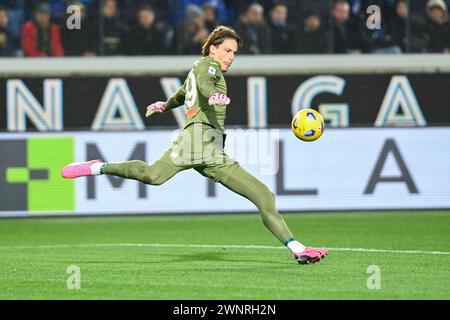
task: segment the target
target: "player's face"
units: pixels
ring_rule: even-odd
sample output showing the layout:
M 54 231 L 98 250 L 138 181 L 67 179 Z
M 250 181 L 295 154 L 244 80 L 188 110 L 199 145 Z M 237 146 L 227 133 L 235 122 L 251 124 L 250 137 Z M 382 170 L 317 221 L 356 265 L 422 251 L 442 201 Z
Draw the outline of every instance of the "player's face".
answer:
M 212 45 L 210 48 L 210 55 L 220 64 L 222 72 L 226 72 L 230 67 L 237 53 L 238 45 L 236 40 L 232 39 L 226 39 L 223 43 L 217 46 Z

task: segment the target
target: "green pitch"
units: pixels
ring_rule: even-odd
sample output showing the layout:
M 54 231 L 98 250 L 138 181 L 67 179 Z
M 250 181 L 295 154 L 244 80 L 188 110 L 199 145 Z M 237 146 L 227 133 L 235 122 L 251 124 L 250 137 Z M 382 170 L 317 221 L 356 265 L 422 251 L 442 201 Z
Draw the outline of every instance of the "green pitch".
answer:
M 289 254 L 263 226 L 257 214 L 238 215 L 171 216 L 17 219 L 0 220 L 0 299 L 450 299 L 450 212 L 435 212 L 331 213 L 301 214 L 284 214 L 285 219 L 298 238 L 307 245 L 331 247 L 329 256 L 319 264 L 302 266 L 297 264 Z M 81 290 L 67 289 L 67 279 L 74 275 L 67 272 L 70 265 L 79 266 Z M 369 289 L 367 285 L 372 284 L 375 274 L 366 272 L 374 264 L 380 271 L 381 289 Z

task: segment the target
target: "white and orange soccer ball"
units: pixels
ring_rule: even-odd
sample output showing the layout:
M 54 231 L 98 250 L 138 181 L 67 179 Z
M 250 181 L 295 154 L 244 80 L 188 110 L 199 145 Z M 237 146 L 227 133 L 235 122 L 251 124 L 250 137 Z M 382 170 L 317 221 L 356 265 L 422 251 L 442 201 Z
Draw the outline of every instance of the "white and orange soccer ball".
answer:
M 316 140 L 321 137 L 324 131 L 324 122 L 323 118 L 321 114 L 315 110 L 311 109 L 302 109 L 293 116 L 291 124 L 291 128 L 296 137 L 303 141 L 311 142 Z

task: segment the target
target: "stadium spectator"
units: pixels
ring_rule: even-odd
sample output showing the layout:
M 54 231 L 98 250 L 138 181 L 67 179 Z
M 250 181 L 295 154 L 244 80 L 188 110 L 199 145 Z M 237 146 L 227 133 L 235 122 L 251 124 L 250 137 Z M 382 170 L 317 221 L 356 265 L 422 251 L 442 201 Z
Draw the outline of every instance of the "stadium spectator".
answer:
M 374 26 L 371 28 L 367 27 L 366 20 L 367 19 L 363 19 L 362 22 L 360 36 L 360 43 L 362 52 L 367 53 L 389 53 L 396 54 L 401 53 L 401 50 L 397 43 L 396 39 L 394 38 L 390 29 L 389 19 L 383 16 L 383 12 L 381 11 L 374 11 L 370 17 L 372 21 L 376 21 L 380 22 L 380 26 Z
M 148 55 L 163 54 L 167 53 L 168 48 L 165 36 L 167 29 L 163 24 L 156 21 L 156 15 L 154 9 L 147 5 L 143 5 L 139 10 L 137 14 L 137 24 L 130 31 L 127 38 L 128 39 L 128 43 L 127 47 L 128 49 L 127 53 L 131 55 Z
M 271 36 L 272 40 L 271 47 L 271 52 L 275 54 L 284 54 L 293 53 L 295 49 L 295 39 L 294 37 L 295 33 L 295 29 L 293 25 L 289 22 L 288 17 L 288 8 L 286 4 L 282 3 L 277 3 L 271 8 L 270 13 L 269 23 L 271 30 Z
M 225 0 L 171 0 L 170 3 L 170 22 L 176 25 L 183 21 L 187 18 L 187 10 L 190 5 L 195 5 L 201 7 L 206 4 L 208 4 L 216 8 L 217 16 L 219 21 L 225 21 L 226 17 L 226 9 Z
M 200 51 L 202 46 L 205 42 L 209 34 L 205 22 L 205 17 L 202 8 L 193 4 L 187 5 L 187 11 L 186 18 L 178 24 L 176 31 L 175 37 L 173 46 L 177 54 L 196 54 Z
M 240 34 L 242 41 L 242 47 L 240 51 L 243 54 L 263 54 L 270 53 L 271 39 L 270 27 L 269 27 L 264 18 L 264 9 L 259 3 L 253 3 L 248 8 L 244 15 L 241 16 L 235 27 L 237 33 Z
M 91 55 L 95 51 L 109 55 L 132 54 L 195 54 L 204 41 L 206 32 L 210 32 L 219 24 L 233 24 L 244 40 L 240 52 L 245 54 L 284 53 L 314 53 L 318 52 L 351 53 L 359 50 L 366 53 L 435 52 L 450 52 L 450 22 L 448 18 L 448 7 L 450 0 L 416 0 L 410 2 L 411 7 L 407 9 L 406 0 L 220 0 L 104 0 L 102 10 L 98 9 L 101 2 L 95 0 L 0 0 L 0 8 L 5 7 L 6 11 L 0 9 L 0 26 L 8 44 L 8 48 L 12 46 L 15 55 L 20 55 L 24 39 L 21 30 L 31 31 L 25 27 L 23 20 L 36 21 L 35 10 L 44 2 L 50 9 L 52 21 L 60 21 L 60 29 L 65 55 Z M 141 33 L 127 32 L 128 26 L 133 26 L 133 32 L 138 28 L 137 13 L 143 5 L 150 5 L 157 14 L 151 28 L 153 30 L 162 28 L 166 32 L 160 46 L 149 49 L 150 30 L 145 36 Z M 65 29 L 66 6 L 74 1 L 80 3 L 90 13 L 88 18 L 83 17 L 83 30 L 70 30 Z M 369 29 L 366 24 L 369 17 L 367 9 L 371 4 L 379 7 L 382 15 L 381 28 Z M 175 28 L 169 27 L 168 19 L 173 18 L 175 13 L 178 18 L 185 17 Z M 104 25 L 100 29 L 99 11 L 104 11 Z M 7 26 L 1 26 L 6 14 L 9 16 Z M 144 41 L 138 42 L 136 36 L 140 34 Z M 146 50 L 139 50 L 132 46 L 133 43 Z M 406 27 L 408 21 L 410 29 L 407 35 Z M 317 17 L 311 17 L 309 12 L 314 12 Z M 35 34 L 37 41 L 40 33 Z M 413 16 L 407 17 L 410 11 Z M 45 37 L 40 40 L 47 41 Z M 136 53 L 140 51 L 148 53 Z
M 436 53 L 448 52 L 450 47 L 450 24 L 448 18 L 448 12 L 446 4 L 443 0 L 429 0 L 426 7 L 427 16 L 426 23 L 427 32 L 429 36 L 428 49 L 429 52 Z
M 168 18 L 169 8 L 172 1 L 162 0 L 118 0 L 118 5 L 120 13 L 120 19 L 124 24 L 128 26 L 134 26 L 137 22 L 137 14 L 141 7 L 146 6 L 152 7 L 157 14 L 157 20 L 161 22 L 162 21 L 166 21 Z M 98 0 L 94 0 L 92 1 L 98 2 Z
M 7 29 L 9 24 L 9 14 L 5 7 L 1 7 L 0 5 L 0 27 L 3 28 Z
M 332 7 L 330 7 L 330 1 L 326 0 L 300 0 L 302 1 L 291 0 L 292 3 L 290 7 L 291 17 L 293 21 L 297 21 L 301 26 L 307 17 L 313 11 L 319 18 L 321 22 L 328 21 Z
M 409 38 L 407 38 L 406 27 L 409 11 L 410 11 L 405 0 L 398 0 L 396 4 L 396 15 L 390 20 L 391 25 L 392 35 L 398 46 L 401 48 L 402 52 L 411 52 L 416 53 L 425 52 L 428 39 L 428 35 L 426 32 L 424 19 L 414 14 L 411 15 L 410 20 L 410 33 Z M 409 48 L 408 45 L 408 40 L 409 42 Z
M 49 5 L 46 3 L 41 3 L 35 7 L 33 19 L 26 22 L 23 27 L 22 32 L 22 47 L 24 56 L 29 57 L 60 56 L 64 56 L 64 52 L 59 27 L 55 24 L 51 22 L 50 9 Z
M 217 8 L 213 5 L 209 3 L 205 3 L 203 6 L 203 10 L 205 19 L 205 24 L 208 31 L 210 33 L 219 25 L 223 24 L 222 23 L 218 18 L 217 13 Z
M 8 13 L 9 21 L 8 20 L 7 34 L 9 41 L 15 50 L 20 48 L 20 41 L 21 33 L 24 21 L 25 12 L 24 5 L 25 0 L 0 0 L 0 6 L 6 9 Z
M 11 47 L 10 42 L 8 38 L 8 34 L 7 29 L 0 27 L 0 57 L 10 57 L 14 56 L 14 50 L 12 46 Z
M 352 30 L 351 25 L 350 6 L 348 2 L 344 0 L 340 0 L 335 3 L 332 13 L 333 21 L 332 25 L 333 27 L 333 35 L 334 39 L 333 44 L 333 52 L 340 54 L 349 53 L 357 51 L 358 46 L 357 41 L 357 37 L 355 37 L 355 30 Z
M 387 21 L 391 19 L 394 15 L 395 11 L 395 6 L 396 0 L 347 0 L 351 6 L 353 15 L 361 20 L 367 21 L 368 15 L 372 10 L 367 11 L 370 6 L 375 6 L 379 8 L 382 14 L 382 18 Z
M 124 53 L 124 45 L 125 37 L 127 33 L 127 29 L 125 25 L 119 20 L 119 9 L 116 0 L 104 0 L 102 11 L 104 16 L 103 21 L 103 31 L 104 35 L 103 40 L 103 54 L 107 56 L 120 55 Z
M 400 47 L 396 46 L 391 47 L 387 42 L 390 41 L 395 44 L 395 42 L 392 38 L 390 21 L 395 17 L 395 4 L 396 0 L 345 0 L 351 5 L 351 29 L 355 31 L 354 35 L 357 40 L 359 50 L 364 53 L 383 52 L 383 51 L 399 53 L 401 52 Z M 367 24 L 369 21 L 374 22 L 374 18 L 381 19 L 382 28 L 374 30 L 368 29 Z M 380 10 L 374 13 L 374 9 L 378 8 Z M 389 33 L 386 28 L 386 27 L 389 27 Z
M 4 38 L 9 40 L 7 41 L 10 47 L 12 43 L 10 40 L 11 38 L 9 30 L 9 25 L 10 21 L 9 14 L 6 8 L 1 6 L 0 7 L 0 28 L 5 35 L 6 36 L 8 37 Z
M 300 29 L 298 34 L 297 47 L 297 52 L 304 54 L 321 54 L 329 52 L 328 38 L 328 34 L 323 27 L 320 15 L 314 12 L 310 12 L 305 15 L 306 17 Z
M 257 2 L 261 4 L 261 0 L 257 1 L 258 0 L 225 0 L 226 8 L 226 15 L 225 20 L 222 21 L 227 25 L 236 25 L 236 24 L 241 16 L 244 15 L 248 8 L 251 4 Z M 270 10 L 271 6 L 267 9 Z M 297 0 L 293 0 L 291 1 L 295 1 Z
M 98 32 L 93 25 L 93 24 L 88 21 L 88 15 L 86 6 L 81 2 L 74 2 L 71 4 L 77 5 L 80 9 L 81 16 L 81 20 L 80 29 L 69 29 L 66 23 L 65 18 L 61 23 L 60 27 L 62 40 L 65 51 L 65 56 L 92 56 L 96 55 L 96 46 L 97 36 Z

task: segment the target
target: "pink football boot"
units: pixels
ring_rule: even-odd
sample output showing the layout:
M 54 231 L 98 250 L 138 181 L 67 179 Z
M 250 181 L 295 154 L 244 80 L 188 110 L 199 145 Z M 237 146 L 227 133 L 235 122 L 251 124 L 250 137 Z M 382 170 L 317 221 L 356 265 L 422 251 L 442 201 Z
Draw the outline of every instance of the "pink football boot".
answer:
M 296 261 L 301 264 L 305 264 L 316 263 L 320 261 L 322 259 L 328 254 L 328 250 L 327 249 L 319 248 L 306 247 L 304 251 L 299 253 L 293 253 L 293 256 Z
M 61 176 L 65 178 L 77 178 L 83 176 L 89 176 L 94 175 L 99 173 L 94 173 L 92 169 L 92 165 L 103 162 L 99 160 L 92 160 L 87 162 L 72 163 L 64 167 L 61 173 Z

